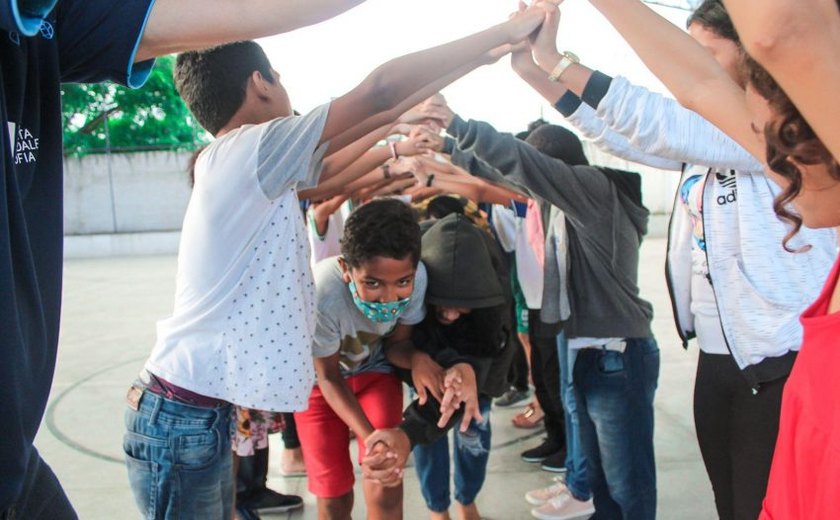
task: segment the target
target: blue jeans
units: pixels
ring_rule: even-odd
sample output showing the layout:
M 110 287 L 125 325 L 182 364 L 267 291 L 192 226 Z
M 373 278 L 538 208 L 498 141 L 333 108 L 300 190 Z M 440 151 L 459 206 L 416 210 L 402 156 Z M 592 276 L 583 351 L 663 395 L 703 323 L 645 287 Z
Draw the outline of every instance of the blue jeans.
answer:
M 479 399 L 479 408 L 484 421 L 480 423 L 472 420 L 466 432 L 458 431 L 460 423 L 456 423 L 453 429 L 454 443 L 454 467 L 455 498 L 460 504 L 468 505 L 473 503 L 482 486 L 485 479 L 491 440 L 490 412 L 491 408 L 491 398 L 481 395 Z M 435 442 L 428 445 L 417 445 L 413 450 L 417 475 L 421 486 L 421 491 L 430 511 L 443 512 L 449 509 L 450 501 L 449 477 L 450 473 L 448 436 L 444 436 Z
M 145 391 L 140 400 L 138 412 L 129 408 L 125 414 L 126 430 L 123 443 L 130 483 L 137 505 L 144 519 L 189 520 L 228 519 L 232 517 L 233 483 L 230 428 L 232 409 L 230 405 L 208 408 L 198 407 L 174 401 Z
M 654 338 L 628 338 L 624 352 L 593 349 L 581 349 L 574 368 L 574 386 L 579 412 L 581 443 L 588 462 L 587 469 L 589 482 L 593 493 L 597 519 L 654 520 L 656 513 L 656 479 L 653 442 L 654 416 L 653 402 L 658 378 L 660 362 L 658 347 Z
M 565 461 L 566 472 L 565 481 L 567 487 L 575 498 L 585 501 L 591 499 L 591 490 L 588 482 L 586 469 L 587 461 L 581 446 L 579 416 L 573 386 L 571 370 L 574 366 L 578 351 L 569 349 L 565 333 L 561 332 L 557 337 L 558 357 L 560 369 L 560 396 L 563 404 L 565 419 L 565 431 L 567 455 Z
M 40 456 L 36 448 L 31 446 L 24 477 L 22 488 L 14 504 L 4 512 L 0 510 L 0 519 L 5 520 L 77 520 L 78 518 L 53 471 Z

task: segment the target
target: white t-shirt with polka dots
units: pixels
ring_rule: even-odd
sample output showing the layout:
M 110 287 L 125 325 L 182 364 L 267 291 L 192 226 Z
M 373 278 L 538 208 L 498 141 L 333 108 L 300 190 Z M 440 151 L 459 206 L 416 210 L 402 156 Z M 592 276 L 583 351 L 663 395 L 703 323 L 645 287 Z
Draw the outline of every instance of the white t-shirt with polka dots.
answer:
M 157 323 L 157 341 L 145 369 L 176 385 L 205 396 L 219 398 L 241 406 L 270 411 L 295 411 L 304 409 L 314 381 L 311 348 L 315 310 L 314 284 L 310 266 L 306 226 L 295 191 L 316 185 L 326 144 L 318 146 L 330 105 L 323 105 L 305 116 L 282 118 L 259 125 L 246 125 L 214 141 L 199 156 L 195 169 L 195 185 L 186 213 L 179 250 L 174 315 Z

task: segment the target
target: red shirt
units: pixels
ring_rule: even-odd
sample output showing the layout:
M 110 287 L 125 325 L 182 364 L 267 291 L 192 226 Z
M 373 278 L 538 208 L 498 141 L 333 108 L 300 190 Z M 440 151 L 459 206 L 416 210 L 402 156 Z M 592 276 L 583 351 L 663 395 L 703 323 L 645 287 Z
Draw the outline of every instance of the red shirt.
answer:
M 803 345 L 784 389 L 779 432 L 767 492 L 759 520 L 840 519 L 840 312 L 828 314 L 829 305 L 840 271 L 839 257 L 824 288 L 817 301 L 803 313 L 801 320 L 804 330 Z

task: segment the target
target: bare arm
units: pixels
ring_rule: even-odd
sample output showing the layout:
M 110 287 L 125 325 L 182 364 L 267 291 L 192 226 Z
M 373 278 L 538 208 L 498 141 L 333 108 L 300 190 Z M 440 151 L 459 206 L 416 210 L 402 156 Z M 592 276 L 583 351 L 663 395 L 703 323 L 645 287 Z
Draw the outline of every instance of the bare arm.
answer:
M 442 176 L 438 177 L 436 176 L 433 181 L 431 187 L 436 189 L 442 193 L 452 193 L 461 195 L 473 201 L 496 204 L 509 204 L 512 199 L 521 202 L 527 202 L 527 197 L 515 192 L 475 177 L 470 180 L 463 180 Z
M 836 0 L 724 0 L 726 7 L 735 24 L 742 42 L 749 54 L 768 70 L 791 99 L 835 158 L 840 158 L 840 106 L 835 100 L 840 81 L 840 66 L 837 52 L 840 47 L 840 14 Z
M 488 52 L 505 44 L 521 41 L 537 28 L 544 19 L 544 11 L 539 8 L 531 8 L 506 22 L 453 42 L 391 60 L 377 68 L 354 89 L 331 103 L 321 142 L 330 141 L 329 150 L 339 149 L 375 128 L 393 121 L 402 113 L 452 81 L 485 62 Z M 440 84 L 441 78 L 446 78 L 446 83 Z
M 333 410 L 359 438 L 367 438 L 374 430 L 354 394 L 341 374 L 339 366 L 339 360 L 340 352 L 324 358 L 313 358 L 318 381 L 318 385 L 326 401 Z
M 362 0 L 156 0 L 143 34 L 135 61 L 140 62 L 157 56 L 213 46 L 233 41 L 253 39 L 291 31 L 295 29 L 317 23 L 337 15 L 363 2 Z
M 391 178 L 382 178 L 380 169 L 377 169 L 372 172 L 364 176 L 350 186 L 348 186 L 351 196 L 355 200 L 367 200 L 378 195 L 390 195 L 397 191 L 401 190 L 414 183 L 410 175 L 392 175 Z
M 443 369 L 427 354 L 416 349 L 411 340 L 411 326 L 403 324 L 398 324 L 393 333 L 384 340 L 386 358 L 394 365 L 401 368 L 410 369 L 415 389 L 418 394 L 421 404 L 425 403 L 427 398 L 427 392 L 440 402 L 443 395 Z
M 743 90 L 732 80 L 708 52 L 683 31 L 660 16 L 639 0 L 589 0 L 603 14 L 633 48 L 645 64 L 668 88 L 682 105 L 698 113 L 720 128 L 756 157 L 764 157 L 764 147 L 750 127 L 752 116 L 747 107 Z M 548 13 L 545 26 L 546 33 L 539 36 L 535 45 L 535 53 L 538 63 L 543 70 L 552 70 L 560 58 L 555 46 L 558 14 Z M 572 66 L 563 75 L 563 82 L 574 91 L 576 83 L 584 85 L 588 78 L 584 68 Z
M 428 195 L 440 193 L 452 193 L 464 196 L 476 202 L 485 202 L 506 205 L 512 200 L 527 202 L 527 197 L 514 191 L 473 176 L 461 169 L 462 175 L 449 173 L 450 169 L 455 170 L 461 170 L 450 164 L 443 164 L 425 157 L 417 157 L 413 167 L 413 173 L 418 182 L 420 193 L 426 195 L 425 189 L 434 190 Z
M 389 123 L 374 130 L 356 141 L 326 157 L 323 162 L 323 166 L 319 181 L 321 185 L 347 168 L 352 164 L 356 162 L 374 146 L 378 142 L 388 136 L 391 126 Z
M 359 179 L 391 158 L 392 151 L 396 151 L 398 156 L 412 156 L 438 145 L 442 138 L 432 132 L 421 127 L 414 127 L 408 139 L 393 143 L 394 150 L 389 146 L 383 146 L 367 150 L 364 154 L 339 172 L 333 172 L 330 179 L 320 182 L 316 188 L 300 191 L 299 198 L 322 198 L 340 194 L 348 194 L 353 191 L 349 188 L 349 184 Z M 356 142 L 346 148 L 354 148 L 353 154 L 357 153 L 361 146 L 370 145 L 370 136 L 381 135 L 380 129 L 364 137 L 360 146 Z M 341 150 L 329 158 L 331 158 L 345 151 Z M 389 127 L 384 127 L 386 134 Z
M 332 214 L 336 212 L 347 199 L 345 195 L 338 195 L 322 202 L 313 204 L 310 210 L 316 231 L 319 237 L 325 236 L 328 230 L 329 219 Z
M 527 83 L 547 101 L 553 105 L 566 93 L 568 89 L 566 85 L 560 82 L 553 82 L 548 79 L 548 74 L 544 71 L 535 63 L 529 46 L 525 44 L 514 48 L 511 54 L 511 66 L 518 76 Z M 580 95 L 579 91 L 574 93 Z

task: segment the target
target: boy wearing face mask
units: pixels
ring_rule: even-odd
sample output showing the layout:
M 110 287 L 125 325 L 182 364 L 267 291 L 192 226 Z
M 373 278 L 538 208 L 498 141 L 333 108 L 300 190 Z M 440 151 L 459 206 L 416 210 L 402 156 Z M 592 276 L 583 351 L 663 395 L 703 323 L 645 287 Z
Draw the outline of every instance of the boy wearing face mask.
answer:
M 315 266 L 317 320 L 313 343 L 313 353 L 318 382 L 309 398 L 308 411 L 294 414 L 304 454 L 310 492 L 316 495 L 320 518 L 349 518 L 353 504 L 354 470 L 348 447 L 350 429 L 359 441 L 360 460 L 364 453 L 364 441 L 375 429 L 395 427 L 402 419 L 402 386 L 383 350 L 388 348 L 398 365 L 411 369 L 416 386 L 439 399 L 443 370 L 428 355 L 415 350 L 410 339 L 412 326 L 421 322 L 425 316 L 424 296 L 427 284 L 426 270 L 420 262 L 420 230 L 412 210 L 398 199 L 376 200 L 359 208 L 348 218 L 341 243 L 341 256 L 324 259 Z M 387 488 L 365 481 L 364 488 L 368 514 L 376 518 L 400 518 L 402 513 L 402 486 Z

